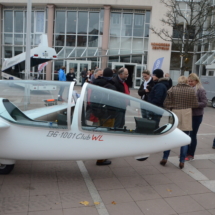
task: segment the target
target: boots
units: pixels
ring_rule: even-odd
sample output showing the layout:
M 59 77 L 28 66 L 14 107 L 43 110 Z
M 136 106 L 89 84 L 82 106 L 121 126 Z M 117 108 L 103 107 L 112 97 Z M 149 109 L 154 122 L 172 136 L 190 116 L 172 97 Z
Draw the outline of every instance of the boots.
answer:
M 167 162 L 167 160 L 166 159 L 162 159 L 160 162 L 160 165 L 165 166 Z

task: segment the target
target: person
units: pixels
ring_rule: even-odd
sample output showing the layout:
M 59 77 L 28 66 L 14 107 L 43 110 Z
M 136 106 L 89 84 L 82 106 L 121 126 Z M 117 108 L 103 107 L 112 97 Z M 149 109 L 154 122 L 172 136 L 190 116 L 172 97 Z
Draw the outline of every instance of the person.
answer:
M 112 81 L 113 73 L 111 69 L 109 68 L 105 68 L 103 72 L 103 76 L 101 78 L 100 76 L 96 79 L 94 80 L 93 84 L 97 86 L 103 87 L 108 89 L 115 90 L 116 92 L 116 87 L 114 86 L 114 82 Z M 101 110 L 105 108 L 98 109 L 96 105 L 96 107 L 93 113 L 93 114 L 98 117 L 99 121 L 99 125 L 101 126 L 110 127 L 114 127 L 115 118 L 115 114 L 107 114 L 108 115 L 108 119 L 106 119 L 105 115 L 106 113 L 106 108 L 104 112 Z M 114 101 L 109 98 L 109 96 L 105 96 L 112 102 L 109 103 L 113 103 Z M 99 92 L 92 92 L 92 96 L 96 96 L 93 94 L 97 94 Z M 100 95 L 99 98 L 103 97 L 105 95 Z M 107 111 L 109 113 L 112 111 L 108 110 Z M 111 119 L 110 117 L 111 115 Z
M 167 78 L 169 78 L 169 88 L 167 89 L 169 89 L 173 86 L 173 82 L 171 78 L 169 73 L 166 73 L 165 76 Z
M 91 83 L 91 78 L 94 73 L 94 70 L 91 70 L 90 73 L 89 79 L 89 83 Z
M 59 81 L 66 81 L 66 74 L 65 76 L 66 67 L 64 66 L 62 66 L 60 70 L 58 72 Z M 63 101 L 62 95 L 64 90 L 64 86 L 60 86 L 60 88 L 58 96 L 58 101 Z
M 98 119 L 94 114 L 93 116 L 92 110 L 90 106 L 90 103 L 88 103 L 87 108 L 86 119 L 94 123 L 92 124 L 96 126 L 100 125 L 99 124 Z M 90 83 L 93 84 L 94 80 L 96 80 L 98 78 L 103 76 L 103 70 L 101 68 L 97 68 L 94 72 L 94 73 L 91 77 Z M 92 92 L 91 90 L 88 90 L 88 97 L 89 101 L 90 99 Z
M 91 76 L 90 83 L 93 83 L 95 79 L 99 78 L 97 77 L 102 77 L 103 75 L 103 70 L 99 68 L 97 68 Z
M 89 69 L 87 72 L 86 78 L 85 81 L 86 82 L 90 83 L 91 74 L 91 70 Z
M 117 70 L 115 69 L 111 70 L 113 71 L 113 77 L 114 79 L 117 75 Z
M 74 81 L 75 77 L 74 68 L 71 68 L 70 71 L 66 76 L 66 80 L 71 82 Z
M 129 75 L 128 70 L 125 68 L 123 67 L 118 70 L 118 75 L 114 78 L 113 79 L 114 84 L 118 92 L 124 93 L 129 95 L 130 93 L 129 88 L 126 82 L 125 82 L 127 79 Z M 122 101 L 121 104 L 122 108 L 117 114 L 116 119 L 115 117 L 115 122 L 114 127 L 117 128 L 123 128 L 125 124 L 125 116 L 126 106 L 128 105 L 126 101 Z
M 94 115 L 98 117 L 99 122 L 99 126 L 106 127 L 114 127 L 114 124 L 116 115 L 116 111 L 113 110 L 113 108 L 108 108 L 108 105 L 106 105 L 104 109 L 104 105 L 100 104 L 94 104 L 94 108 L 92 105 L 92 111 Z M 102 77 L 98 76 L 99 77 L 95 79 L 93 83 L 95 85 L 106 88 L 112 90 L 117 90 L 115 86 L 114 87 L 114 83 L 112 80 L 113 75 L 113 71 L 109 68 L 105 68 L 103 72 L 103 76 Z M 106 99 L 110 98 L 109 99 L 110 104 L 111 104 L 115 101 L 110 101 L 115 99 L 110 97 L 112 96 L 106 95 L 101 95 L 101 93 L 97 92 L 92 92 L 92 96 L 93 96 L 95 100 L 97 96 L 98 97 L 100 101 L 103 96 Z M 102 159 L 104 160 L 97 160 L 96 165 L 110 165 L 111 163 L 112 162 L 106 159 Z M 103 106 L 98 106 L 101 105 Z
M 85 83 L 87 75 L 87 69 L 85 67 L 84 69 L 81 73 L 82 81 L 82 85 L 81 85 L 82 87 L 84 83 Z
M 192 114 L 192 119 L 193 125 L 192 123 L 193 128 L 191 132 L 190 131 L 191 143 L 188 147 L 187 156 L 185 159 L 186 161 L 193 160 L 197 144 L 197 136 L 198 130 L 202 121 L 204 112 L 204 109 L 207 105 L 207 101 L 206 92 L 202 85 L 200 80 L 198 76 L 194 73 L 191 73 L 188 77 L 188 84 L 195 90 L 198 100 L 198 107 L 193 109 Z
M 212 148 L 215 149 L 215 139 L 214 137 L 213 144 Z
M 167 91 L 167 90 L 169 87 L 169 79 L 167 78 L 163 78 L 164 74 L 163 70 L 159 69 L 157 69 L 153 71 L 153 80 L 155 85 L 154 86 L 148 96 L 148 102 L 149 102 L 160 107 L 163 107 L 163 103 L 166 97 Z
M 144 80 L 140 86 L 139 91 L 138 89 L 138 94 L 141 98 L 142 100 L 147 101 L 148 101 L 148 95 L 149 93 L 152 89 L 154 85 L 154 83 L 153 78 L 152 78 L 149 70 L 145 70 L 142 72 L 142 76 Z
M 93 82 L 94 86 L 95 85 L 109 89 L 111 89 L 117 91 L 116 86 L 115 88 L 115 84 L 112 79 L 113 79 L 113 71 L 109 68 L 105 68 L 103 71 L 103 76 L 97 76 L 96 75 L 96 79 Z M 98 73 L 96 74 L 98 75 Z
M 189 135 L 189 133 L 192 129 L 192 109 L 190 108 L 194 108 L 198 107 L 198 102 L 195 93 L 194 89 L 187 84 L 187 78 L 184 76 L 180 76 L 178 80 L 178 84 L 170 89 L 167 93 L 167 96 L 164 102 L 164 107 L 174 112 L 178 117 L 179 122 L 178 124 L 178 128 L 188 135 Z M 182 169 L 184 166 L 185 159 L 188 147 L 187 145 L 181 147 L 180 154 L 179 167 Z M 167 162 L 170 152 L 170 150 L 168 150 L 163 152 L 163 158 L 160 162 L 160 164 L 164 166 Z

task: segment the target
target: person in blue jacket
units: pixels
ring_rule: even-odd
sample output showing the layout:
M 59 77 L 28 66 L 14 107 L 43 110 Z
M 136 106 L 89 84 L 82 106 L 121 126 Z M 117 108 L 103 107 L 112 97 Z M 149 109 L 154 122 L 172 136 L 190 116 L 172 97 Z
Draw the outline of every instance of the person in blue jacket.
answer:
M 65 75 L 66 67 L 64 66 L 62 66 L 60 70 L 58 72 L 59 81 L 66 81 L 66 73 Z M 64 90 L 64 86 L 61 86 L 59 91 L 58 100 L 59 101 L 63 101 L 62 95 Z

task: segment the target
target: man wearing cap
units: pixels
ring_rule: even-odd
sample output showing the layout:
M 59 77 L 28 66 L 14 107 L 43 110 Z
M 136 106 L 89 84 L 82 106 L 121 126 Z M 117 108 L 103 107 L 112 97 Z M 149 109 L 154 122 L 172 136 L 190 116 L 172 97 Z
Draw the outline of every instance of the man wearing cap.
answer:
M 103 70 L 103 74 L 102 78 L 101 76 L 98 76 L 95 80 L 94 78 L 93 84 L 98 86 L 114 90 L 116 91 L 117 90 L 112 79 L 113 79 L 113 71 L 109 68 L 107 68 Z
M 112 95 L 108 93 L 104 94 L 100 94 L 102 93 L 98 91 L 92 91 L 92 95 L 94 101 L 98 101 L 98 102 L 98 103 L 91 106 L 92 108 L 92 112 L 97 118 L 98 116 L 99 126 L 106 127 L 114 127 L 116 112 L 113 107 L 109 109 L 108 105 L 102 105 L 99 101 L 104 100 L 111 105 L 111 104 L 115 103 L 114 100 L 115 99 Z M 98 76 L 95 80 L 94 78 L 93 84 L 102 87 L 116 91 L 116 87 L 114 86 L 114 82 L 112 81 L 113 75 L 113 71 L 109 68 L 107 68 L 103 70 L 103 76 Z M 110 165 L 111 163 L 112 162 L 106 159 L 102 159 L 104 160 L 97 160 L 96 165 Z M 103 109 L 105 110 L 101 110 L 101 108 Z
M 149 94 L 148 98 L 148 102 L 149 102 L 160 107 L 163 107 L 163 103 L 165 99 L 167 94 L 167 90 L 169 89 L 169 79 L 167 78 L 163 78 L 164 74 L 163 70 L 159 69 L 155 69 L 153 73 L 153 80 L 155 84 L 155 85 L 152 89 L 152 90 Z

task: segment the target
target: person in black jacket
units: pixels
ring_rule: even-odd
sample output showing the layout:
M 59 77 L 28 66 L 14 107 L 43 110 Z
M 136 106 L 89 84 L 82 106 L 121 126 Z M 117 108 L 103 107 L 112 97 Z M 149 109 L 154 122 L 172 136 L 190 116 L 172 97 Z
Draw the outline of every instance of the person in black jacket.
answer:
M 126 82 L 125 82 L 127 79 L 129 75 L 128 70 L 125 68 L 123 67 L 118 70 L 118 75 L 113 78 L 114 83 L 116 88 L 118 92 L 124 93 L 129 95 L 130 93 L 129 88 Z
M 71 82 L 74 81 L 75 77 L 74 68 L 71 68 L 69 73 L 67 73 L 66 78 L 66 80 Z
M 93 104 L 96 106 L 92 106 L 92 112 L 97 118 L 98 116 L 99 124 L 100 126 L 109 127 L 114 127 L 115 119 L 116 115 L 116 111 L 112 107 L 108 107 L 108 105 L 103 105 L 98 102 L 97 104 Z M 117 91 L 117 90 L 112 79 L 113 77 L 113 72 L 110 68 L 106 68 L 103 72 L 103 76 L 101 78 L 100 76 L 96 79 L 93 82 L 93 84 L 98 86 L 103 87 L 108 89 Z M 95 92 L 93 90 L 92 95 L 92 96 L 94 99 L 99 101 L 103 99 L 107 100 L 108 98 L 110 104 L 114 103 L 115 98 L 111 97 L 110 94 L 101 94 L 99 91 Z M 111 163 L 112 162 L 106 159 L 102 159 L 104 160 L 97 160 L 96 165 L 100 165 L 98 166 L 105 165 L 110 165 Z
M 148 101 L 148 95 L 152 89 L 154 85 L 154 83 L 153 78 L 152 78 L 149 70 L 144 70 L 142 73 L 143 78 L 144 80 L 141 85 L 138 91 L 138 95 L 140 96 L 142 100 L 147 101 Z
M 159 69 L 155 69 L 153 73 L 153 79 L 155 83 L 155 84 L 148 96 L 148 102 L 149 102 L 160 107 L 163 107 L 163 103 L 166 97 L 168 88 L 169 88 L 169 79 L 167 78 L 163 78 L 164 75 L 163 70 Z
M 115 86 L 118 92 L 124 93 L 129 95 L 130 93 L 129 88 L 126 82 L 125 82 L 127 79 L 129 75 L 128 70 L 125 68 L 123 67 L 118 70 L 118 75 L 115 77 L 113 79 Z M 117 115 L 116 116 L 114 127 L 117 128 L 123 128 L 125 124 L 125 118 L 126 108 L 128 104 L 126 100 L 123 99 L 120 101 L 122 109 L 118 111 Z

